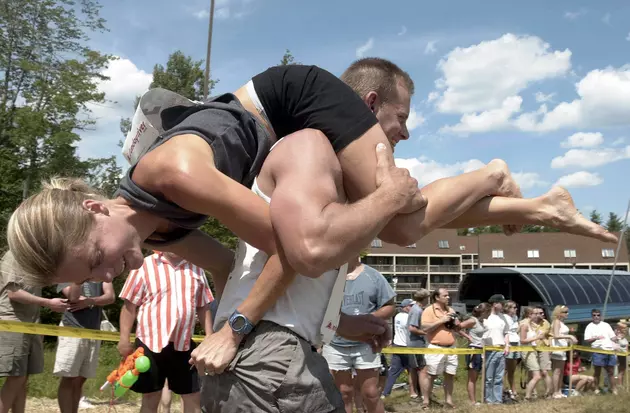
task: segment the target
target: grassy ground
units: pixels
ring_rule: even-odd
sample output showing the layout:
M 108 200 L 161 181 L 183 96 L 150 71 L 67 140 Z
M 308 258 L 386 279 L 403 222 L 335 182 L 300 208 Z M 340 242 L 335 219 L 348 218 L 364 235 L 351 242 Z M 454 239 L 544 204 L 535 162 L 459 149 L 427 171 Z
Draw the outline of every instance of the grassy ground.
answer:
M 623 392 L 618 396 L 607 395 L 574 397 L 562 400 L 540 401 L 503 406 L 470 406 L 467 400 L 466 385 L 466 371 L 460 368 L 456 379 L 454 397 L 457 408 L 454 412 L 464 412 L 489 411 L 499 413 L 509 412 L 524 413 L 593 413 L 597 412 L 620 413 L 630 411 L 630 392 Z M 120 358 L 114 344 L 105 342 L 101 346 L 100 361 L 96 378 L 88 380 L 84 388 L 84 394 L 98 407 L 84 412 L 103 413 L 107 412 L 130 413 L 139 411 L 139 395 L 130 391 L 113 407 L 109 407 L 109 392 L 101 393 L 99 389 L 110 372 L 119 365 Z M 59 379 L 52 375 L 55 356 L 55 346 L 47 345 L 45 351 L 45 373 L 33 376 L 29 380 L 27 411 L 37 413 L 48 413 L 58 411 L 56 396 Z M 396 390 L 384 401 L 387 412 L 400 412 L 405 413 L 421 411 L 419 403 L 410 401 L 407 390 Z M 171 412 L 180 412 L 178 397 L 174 395 Z M 436 401 L 443 401 L 443 390 L 435 387 L 434 392 Z M 406 382 L 406 375 L 402 374 L 399 381 Z M 515 378 L 520 381 L 520 367 Z M 541 385 L 538 392 L 542 394 L 544 390 Z M 459 366 L 465 366 L 462 358 Z

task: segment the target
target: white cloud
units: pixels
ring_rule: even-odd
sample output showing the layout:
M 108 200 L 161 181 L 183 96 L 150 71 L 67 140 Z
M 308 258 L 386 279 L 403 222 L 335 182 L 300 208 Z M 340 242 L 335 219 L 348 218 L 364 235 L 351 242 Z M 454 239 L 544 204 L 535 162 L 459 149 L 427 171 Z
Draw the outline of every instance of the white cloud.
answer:
M 223 7 L 216 10 L 214 15 L 216 19 L 223 20 L 227 19 L 231 16 L 231 12 L 229 7 Z M 238 18 L 243 16 L 243 12 L 237 12 L 234 16 Z
M 372 49 L 374 45 L 374 41 L 373 38 L 369 38 L 367 42 L 356 49 L 356 56 L 359 58 L 363 57 L 366 53 Z
M 612 146 L 620 146 L 624 144 L 625 143 L 625 139 L 624 137 L 620 137 L 611 143 Z
M 201 10 L 194 12 L 193 13 L 194 16 L 199 19 L 205 19 L 209 18 L 209 11 L 204 9 L 202 10 Z
M 446 126 L 440 129 L 441 132 L 452 132 L 463 135 L 471 133 L 478 133 L 509 128 L 512 115 L 520 111 L 522 100 L 521 96 L 512 96 L 506 98 L 503 102 L 500 108 L 490 110 L 480 113 L 464 114 L 461 118 L 458 124 L 451 126 Z
M 403 25 L 400 32 L 399 31 L 398 36 L 401 36 L 407 33 L 407 30 L 406 26 Z
M 426 55 L 434 54 L 437 50 L 437 49 L 435 46 L 437 42 L 438 41 L 432 40 L 430 41 L 428 41 L 425 48 L 424 53 Z
M 436 180 L 447 177 L 476 170 L 486 165 L 478 159 L 472 159 L 467 161 L 450 164 L 443 164 L 423 157 L 406 159 L 398 158 L 395 160 L 396 166 L 408 169 L 411 175 L 418 180 L 420 186 L 424 186 Z
M 517 183 L 521 189 L 529 189 L 540 186 L 546 186 L 550 183 L 542 179 L 538 173 L 526 172 L 518 172 L 516 173 L 511 173 L 514 179 Z
M 546 132 L 570 128 L 575 129 L 600 128 L 615 126 L 625 126 L 630 125 L 630 64 L 619 68 L 597 69 L 590 72 L 576 84 L 576 91 L 579 97 L 570 102 L 561 102 L 550 110 L 545 102 L 536 111 L 523 113 L 515 117 L 511 117 L 521 111 L 520 105 L 507 105 L 506 99 L 499 104 L 492 102 L 495 106 L 480 113 L 470 110 L 462 118 L 460 124 L 444 127 L 443 130 L 462 133 L 481 132 L 512 129 L 528 132 Z M 486 93 L 493 96 L 499 96 L 499 92 L 488 89 Z M 515 103 L 521 96 L 510 96 L 510 102 Z M 464 95 L 466 100 L 472 94 L 468 88 Z M 438 95 L 429 95 L 434 101 L 439 99 Z M 479 122 L 488 119 L 495 120 L 492 122 Z M 475 105 L 466 104 L 469 109 Z M 471 126 L 474 120 L 476 127 Z M 508 113 L 510 117 L 506 120 Z
M 579 98 L 569 102 L 562 102 L 550 111 L 545 111 L 538 116 L 534 116 L 530 113 L 522 115 L 532 121 L 521 125 L 521 130 L 545 132 L 566 128 L 594 128 L 614 126 L 630 125 L 630 64 L 617 69 L 610 67 L 603 69 L 597 69 L 590 72 L 576 84 L 576 90 Z
M 556 93 L 545 94 L 541 92 L 536 92 L 535 96 L 536 102 L 541 103 L 550 102 L 556 94 Z
M 630 159 L 630 144 L 623 149 L 613 148 L 585 149 L 572 149 L 566 152 L 564 155 L 553 158 L 551 165 L 552 168 L 565 168 L 569 167 L 594 168 L 625 159 Z
M 568 11 L 564 13 L 564 17 L 567 19 L 571 20 L 575 20 L 580 17 L 586 14 L 587 11 L 585 9 L 581 9 L 577 11 Z
M 607 13 L 603 16 L 602 21 L 603 23 L 607 25 L 610 25 L 611 15 L 610 13 Z
M 406 125 L 409 132 L 410 132 L 425 123 L 425 119 L 422 113 L 416 111 L 415 107 L 411 107 L 411 108 L 408 119 L 407 118 Z
M 566 140 L 561 143 L 561 147 L 566 148 L 589 148 L 596 147 L 602 144 L 604 141 L 603 135 L 599 132 L 595 133 L 590 133 L 578 132 L 568 137 Z
M 133 105 L 135 98 L 145 92 L 148 88 L 152 80 L 152 74 L 138 68 L 130 59 L 120 58 L 111 62 L 107 68 L 102 73 L 111 79 L 99 83 L 98 87 L 100 91 L 105 93 L 105 98 L 111 102 L 103 104 L 88 104 L 88 107 L 92 112 L 90 116 L 100 122 L 119 121 L 121 117 L 131 116 L 134 110 Z
M 574 188 L 595 186 L 599 185 L 603 183 L 603 179 L 596 173 L 591 173 L 584 171 L 578 172 L 563 176 L 557 180 L 558 181 L 554 184 L 568 188 Z
M 506 34 L 498 39 L 487 41 L 465 48 L 457 48 L 448 53 L 438 64 L 438 68 L 442 73 L 442 77 L 436 81 L 436 91 L 431 94 L 439 111 L 446 113 L 468 113 L 501 108 L 507 98 L 515 96 L 532 83 L 565 75 L 571 70 L 571 51 L 567 49 L 563 51 L 554 51 L 540 38 L 533 36 L 519 36 L 512 34 Z

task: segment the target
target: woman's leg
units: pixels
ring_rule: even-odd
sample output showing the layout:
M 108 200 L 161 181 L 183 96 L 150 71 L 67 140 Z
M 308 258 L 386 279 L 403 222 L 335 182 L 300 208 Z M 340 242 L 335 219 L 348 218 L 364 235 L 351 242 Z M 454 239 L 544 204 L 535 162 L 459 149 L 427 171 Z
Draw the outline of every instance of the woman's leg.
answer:
M 562 375 L 564 370 L 564 366 L 565 362 L 561 360 L 557 360 L 553 359 L 552 362 L 552 367 L 553 371 L 552 376 L 553 386 L 553 396 L 557 397 L 562 395 L 561 391 L 562 387 Z
M 515 378 L 515 374 L 518 362 L 518 359 L 506 359 L 506 363 L 507 377 L 508 385 L 513 397 L 515 397 L 517 393 Z
M 468 371 L 468 375 L 467 390 L 470 402 L 474 404 L 476 403 L 476 384 L 478 377 L 478 372 L 474 369 L 469 367 Z M 482 397 L 483 399 L 483 394 Z
M 540 371 L 533 371 L 532 374 L 532 378 L 528 383 L 526 387 L 526 392 L 525 399 L 531 399 L 532 393 L 534 390 L 538 382 L 541 378 L 541 374 Z
M 539 197 L 528 199 L 520 199 L 500 197 L 489 197 L 480 201 L 464 213 L 444 226 L 446 228 L 469 228 L 474 226 L 503 224 L 522 225 L 528 224 L 549 226 L 560 230 L 569 233 L 597 238 L 606 241 L 614 242 L 617 238 L 600 226 L 583 217 L 577 210 L 569 193 L 561 187 L 554 187 L 547 193 Z

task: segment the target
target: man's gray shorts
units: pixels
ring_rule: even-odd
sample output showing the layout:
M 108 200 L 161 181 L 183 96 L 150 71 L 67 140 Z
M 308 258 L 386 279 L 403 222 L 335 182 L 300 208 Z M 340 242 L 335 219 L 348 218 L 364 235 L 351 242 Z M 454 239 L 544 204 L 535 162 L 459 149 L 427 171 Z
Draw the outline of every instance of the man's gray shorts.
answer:
M 240 346 L 236 356 L 223 374 L 202 377 L 201 400 L 202 413 L 266 412 L 275 413 L 312 413 L 345 412 L 343 401 L 324 358 L 314 350 L 310 344 L 288 329 L 271 322 L 261 321 Z

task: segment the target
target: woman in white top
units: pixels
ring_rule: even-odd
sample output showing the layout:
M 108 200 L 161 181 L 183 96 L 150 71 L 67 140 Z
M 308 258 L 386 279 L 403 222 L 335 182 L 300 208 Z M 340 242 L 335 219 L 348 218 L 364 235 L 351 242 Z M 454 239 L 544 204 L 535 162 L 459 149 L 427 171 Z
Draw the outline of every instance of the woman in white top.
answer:
M 487 330 L 483 322 L 490 315 L 491 307 L 489 303 L 484 302 L 479 304 L 473 309 L 471 318 L 464 322 L 468 324 L 469 320 L 475 321 L 468 331 L 470 339 L 469 347 L 476 349 L 483 349 L 483 337 Z M 470 402 L 474 405 L 479 405 L 476 401 L 476 384 L 479 374 L 482 369 L 483 361 L 481 353 L 472 355 L 466 355 L 465 358 L 468 371 L 468 379 L 467 388 Z
M 619 349 L 624 355 L 617 355 L 618 367 L 618 381 L 617 385 L 622 387 L 624 378 L 627 368 L 627 358 L 626 354 L 628 350 L 628 326 L 623 320 L 616 324 L 615 333 L 618 339 L 617 344 L 619 345 Z
M 552 337 L 552 347 L 566 347 L 572 344 L 576 344 L 578 339 L 574 336 L 569 334 L 570 330 L 564 322 L 568 315 L 569 311 L 568 307 L 564 305 L 557 305 L 552 312 L 552 323 L 551 327 Z M 563 377 L 564 369 L 567 358 L 567 351 L 555 351 L 551 354 L 553 374 L 552 379 L 554 392 L 552 397 L 556 399 L 566 397 L 562 393 Z
M 518 346 L 520 343 L 519 326 L 517 314 L 518 305 L 513 301 L 510 300 L 506 302 L 504 310 L 505 318 L 508 325 L 508 335 L 510 347 Z M 509 389 L 507 391 L 512 400 L 517 400 L 517 393 L 516 382 L 514 379 L 518 362 L 521 358 L 521 353 L 513 351 L 506 356 L 506 372 Z

